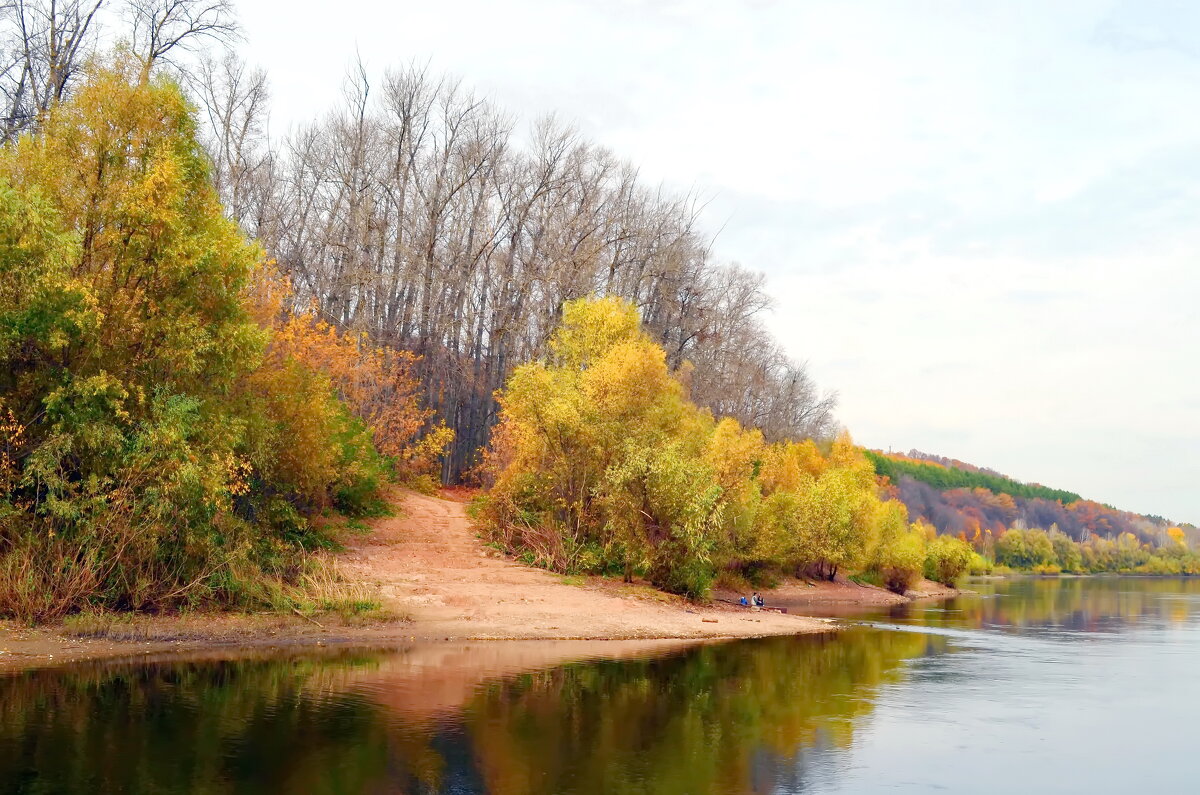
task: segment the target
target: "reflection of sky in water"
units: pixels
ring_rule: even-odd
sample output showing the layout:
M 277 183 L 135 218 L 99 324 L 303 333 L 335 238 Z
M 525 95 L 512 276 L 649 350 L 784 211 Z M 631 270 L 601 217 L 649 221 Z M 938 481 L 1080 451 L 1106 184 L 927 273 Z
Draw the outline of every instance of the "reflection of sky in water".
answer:
M 984 583 L 981 597 L 863 615 L 856 626 L 836 636 L 767 639 L 670 650 L 623 650 L 623 659 L 568 662 L 618 652 L 567 644 L 443 644 L 377 652 L 295 653 L 285 658 L 86 665 L 0 677 L 0 790 L 24 791 L 682 793 L 1191 791 L 1192 712 L 1200 700 L 1200 582 L 1132 579 L 1045 580 Z
M 889 621 L 896 630 L 933 632 L 950 639 L 950 653 L 909 660 L 907 678 L 882 690 L 872 717 L 855 737 L 850 769 L 831 791 L 1073 792 L 1196 791 L 1188 760 L 1192 752 L 1194 709 L 1200 702 L 1200 680 L 1195 663 L 1200 653 L 1200 584 L 1193 581 L 1101 578 L 1076 580 L 1032 579 L 997 584 L 998 594 L 948 607 L 915 605 L 882 619 L 868 616 L 861 620 L 879 626 Z

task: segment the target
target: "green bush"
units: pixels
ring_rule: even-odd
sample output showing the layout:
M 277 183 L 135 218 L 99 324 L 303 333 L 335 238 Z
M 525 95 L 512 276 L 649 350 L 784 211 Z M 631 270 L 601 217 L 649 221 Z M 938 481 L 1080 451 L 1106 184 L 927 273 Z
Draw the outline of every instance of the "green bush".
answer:
M 977 552 L 972 551 L 970 564 L 967 572 L 972 575 L 988 575 L 994 573 L 994 565 L 986 558 Z
M 957 538 L 941 535 L 932 540 L 927 546 L 925 564 L 925 577 L 947 586 L 954 587 L 971 566 L 973 551 L 968 543 Z
M 307 518 L 335 502 L 355 514 L 374 510 L 386 471 L 365 428 L 337 401 L 328 377 L 277 351 L 271 319 L 279 314 L 263 252 L 226 218 L 210 181 L 207 158 L 197 140 L 193 110 L 174 83 L 145 77 L 139 64 L 124 59 L 111 68 L 95 70 L 73 99 L 50 110 L 36 134 L 0 148 L 0 572 L 0 614 L 38 622 L 83 608 L 158 609 L 188 605 L 269 605 L 302 573 L 301 552 L 326 542 Z
M 924 537 L 920 531 L 914 529 L 903 532 L 881 544 L 876 556 L 874 567 L 886 588 L 896 593 L 903 594 L 921 577 L 926 561 L 926 545 Z

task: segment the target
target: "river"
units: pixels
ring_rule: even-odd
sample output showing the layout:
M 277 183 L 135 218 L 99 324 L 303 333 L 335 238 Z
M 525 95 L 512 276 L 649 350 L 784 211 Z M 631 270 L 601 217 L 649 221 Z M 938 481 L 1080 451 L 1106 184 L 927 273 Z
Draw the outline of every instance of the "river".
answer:
M 842 633 L 676 647 L 621 647 L 618 660 L 605 647 L 550 643 L 425 645 L 405 649 L 314 651 L 81 664 L 0 675 L 0 792 L 606 793 L 1196 792 L 1194 730 L 1200 699 L 1200 580 L 1077 578 L 974 582 L 978 596 L 841 617 L 850 627 Z

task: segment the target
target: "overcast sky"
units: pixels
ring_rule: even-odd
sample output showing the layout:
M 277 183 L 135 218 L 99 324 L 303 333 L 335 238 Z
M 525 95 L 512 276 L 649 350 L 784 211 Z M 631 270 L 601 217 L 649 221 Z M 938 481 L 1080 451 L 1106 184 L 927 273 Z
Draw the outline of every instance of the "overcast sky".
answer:
M 1129 509 L 1200 524 L 1200 340 L 1196 316 L 1200 286 L 1200 2 L 836 1 L 443 0 L 430 2 L 240 0 L 247 56 L 271 74 L 275 134 L 332 104 L 356 51 L 375 72 L 412 59 L 450 73 L 525 120 L 553 111 L 640 167 L 647 180 L 712 196 L 705 214 L 718 257 L 766 272 L 777 306 L 769 324 L 789 350 L 840 397 L 839 417 L 862 445 L 949 455 Z

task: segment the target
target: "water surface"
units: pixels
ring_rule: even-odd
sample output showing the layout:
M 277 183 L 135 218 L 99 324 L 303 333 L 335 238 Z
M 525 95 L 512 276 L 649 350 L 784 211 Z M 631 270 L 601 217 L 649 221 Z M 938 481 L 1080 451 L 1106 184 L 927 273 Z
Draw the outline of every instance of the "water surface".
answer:
M 741 641 L 680 649 L 621 649 L 622 659 L 575 659 L 609 651 L 551 643 L 417 646 L 407 649 L 108 664 L 93 663 L 0 676 L 0 792 L 780 793 L 867 792 L 1193 792 L 1196 788 L 1194 714 L 1200 706 L 1200 581 L 1118 578 L 1016 580 L 974 585 L 981 595 L 858 616 L 849 630 L 835 635 Z

